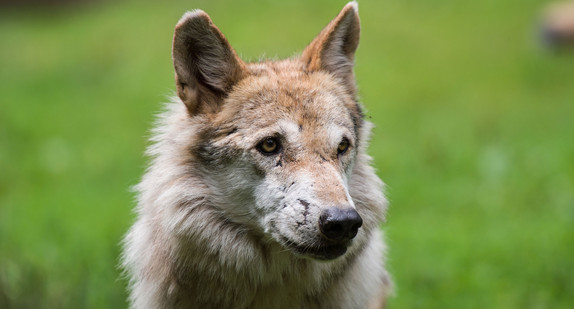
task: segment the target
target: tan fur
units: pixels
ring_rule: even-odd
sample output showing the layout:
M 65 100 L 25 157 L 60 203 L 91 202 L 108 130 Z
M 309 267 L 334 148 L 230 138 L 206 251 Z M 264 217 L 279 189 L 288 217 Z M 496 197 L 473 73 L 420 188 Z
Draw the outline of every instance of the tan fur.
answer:
M 302 57 L 275 62 L 243 63 L 205 13 L 197 11 L 186 14 L 176 27 L 173 52 L 178 95 L 160 117 L 147 153 L 153 158 L 150 167 L 138 187 L 137 220 L 125 237 L 123 263 L 130 280 L 130 304 L 134 308 L 381 308 L 392 286 L 384 265 L 385 247 L 379 225 L 384 218 L 387 203 L 382 191 L 383 184 L 374 173 L 366 149 L 371 125 L 365 121 L 357 100 L 352 68 L 354 53 L 358 43 L 359 27 L 356 3 L 351 2 L 305 50 Z M 319 230 L 319 216 L 329 207 L 356 210 L 364 222 L 355 237 L 344 243 L 346 252 L 332 256 L 321 250 L 332 245 Z M 270 136 L 281 140 L 282 150 L 272 155 L 262 154 L 257 145 Z M 342 139 L 349 140 L 349 149 L 343 153 L 336 152 Z

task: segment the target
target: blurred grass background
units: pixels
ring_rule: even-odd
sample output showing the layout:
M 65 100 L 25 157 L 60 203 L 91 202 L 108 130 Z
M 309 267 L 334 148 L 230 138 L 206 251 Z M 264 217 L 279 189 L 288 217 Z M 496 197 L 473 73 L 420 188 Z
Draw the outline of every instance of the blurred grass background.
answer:
M 537 19 L 547 0 L 434 0 L 359 0 L 363 33 L 355 67 L 362 99 L 376 127 L 370 148 L 380 175 L 387 183 L 391 205 L 386 228 L 390 248 L 389 263 L 398 291 L 387 308 L 574 308 L 574 56 L 554 55 L 541 49 L 536 42 Z M 185 9 L 205 9 L 244 59 L 256 60 L 262 57 L 289 57 L 300 51 L 338 12 L 346 1 L 283 1 L 275 0 L 241 1 L 112 1 L 53 6 L 44 5 L 0 7 L 0 308 L 126 308 L 125 282 L 117 268 L 120 240 L 132 220 L 133 194 L 128 190 L 142 175 L 146 162 L 142 154 L 153 117 L 174 87 L 170 50 L 173 27 Z

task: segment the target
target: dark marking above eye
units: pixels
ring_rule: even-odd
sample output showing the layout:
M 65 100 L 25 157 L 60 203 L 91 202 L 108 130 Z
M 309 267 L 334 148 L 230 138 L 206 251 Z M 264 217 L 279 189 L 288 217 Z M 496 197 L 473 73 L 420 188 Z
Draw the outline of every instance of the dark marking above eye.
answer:
M 291 91 L 287 89 L 286 91 L 285 89 L 285 94 L 291 98 L 292 99 L 296 101 L 296 95 Z

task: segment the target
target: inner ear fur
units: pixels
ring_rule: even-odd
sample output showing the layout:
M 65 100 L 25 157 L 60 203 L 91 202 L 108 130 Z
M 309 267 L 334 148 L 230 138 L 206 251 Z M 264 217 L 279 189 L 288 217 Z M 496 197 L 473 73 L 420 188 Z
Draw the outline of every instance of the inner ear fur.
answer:
M 301 56 L 301 60 L 306 63 L 308 71 L 325 71 L 330 73 L 341 80 L 353 94 L 355 91 L 355 84 L 353 71 L 354 59 L 354 55 L 359 43 L 360 31 L 360 26 L 357 2 L 353 1 L 348 3 L 342 10 L 320 33 L 305 49 Z
M 207 113 L 217 111 L 226 95 L 237 82 L 243 78 L 245 70 L 245 65 L 232 48 L 221 32 L 213 23 L 207 14 L 199 9 L 184 14 L 175 28 L 172 52 L 175 74 L 177 93 L 179 97 L 185 104 L 190 114 Z

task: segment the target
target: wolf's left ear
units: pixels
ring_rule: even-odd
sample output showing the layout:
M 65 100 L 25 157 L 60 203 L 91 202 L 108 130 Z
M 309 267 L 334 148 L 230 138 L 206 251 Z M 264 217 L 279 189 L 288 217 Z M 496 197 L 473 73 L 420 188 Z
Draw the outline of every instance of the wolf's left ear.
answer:
M 178 96 L 186 105 L 190 115 L 217 111 L 229 91 L 244 76 L 245 64 L 237 55 L 221 32 L 213 23 L 207 14 L 199 9 L 187 13 L 183 16 L 176 26 L 174 35 L 172 52 Z
M 326 71 L 341 79 L 352 92 L 356 91 L 353 72 L 354 55 L 359 43 L 360 27 L 357 2 L 353 1 L 348 3 L 342 10 L 335 19 L 332 20 L 310 44 L 306 48 L 303 52 L 301 58 L 307 65 L 308 71 Z

